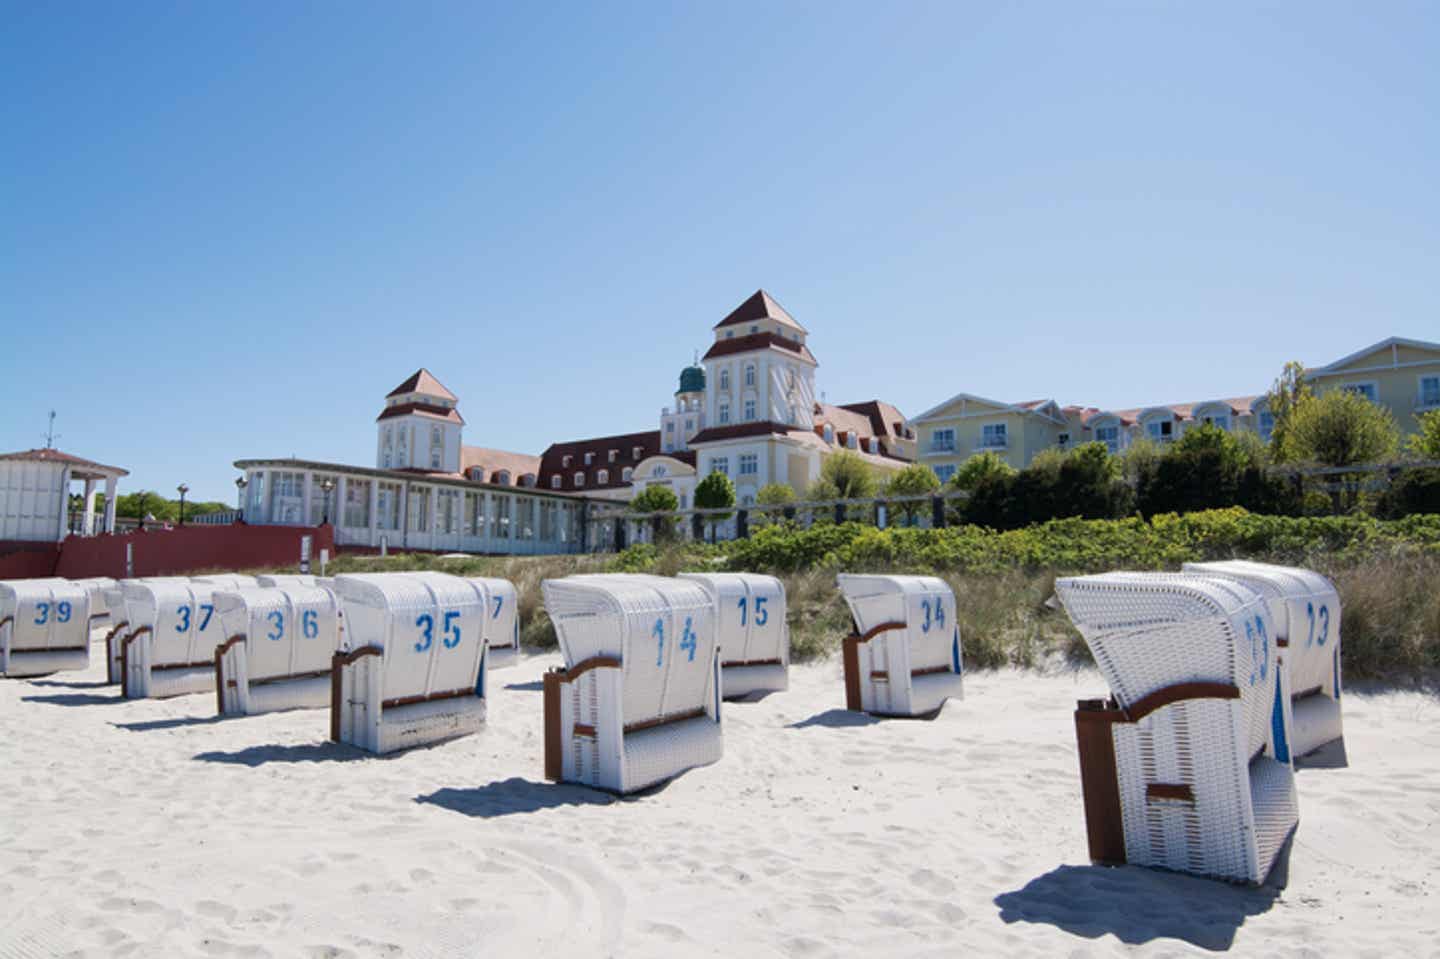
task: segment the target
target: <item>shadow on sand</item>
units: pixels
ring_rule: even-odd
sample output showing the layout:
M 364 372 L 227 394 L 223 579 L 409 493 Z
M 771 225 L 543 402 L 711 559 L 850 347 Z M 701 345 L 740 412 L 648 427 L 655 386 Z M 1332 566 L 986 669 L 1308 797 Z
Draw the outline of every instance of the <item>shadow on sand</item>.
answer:
M 834 708 L 814 715 L 806 719 L 789 724 L 787 728 L 798 729 L 814 727 L 841 728 L 859 727 L 880 723 L 883 719 L 866 713 L 840 708 Z
M 1210 951 L 1224 951 L 1232 947 L 1237 931 L 1248 918 L 1268 912 L 1287 882 L 1292 837 L 1283 848 L 1265 885 L 1250 887 L 1142 867 L 1062 866 L 1029 882 L 1023 889 L 998 895 L 994 900 L 1005 923 L 1026 922 L 1049 924 L 1071 934 L 1095 940 L 1109 933 L 1128 945 L 1139 945 L 1159 939 L 1176 939 Z
M 238 717 L 230 716 L 212 715 L 201 717 L 193 716 L 131 722 L 115 722 L 110 725 L 133 732 L 140 732 L 214 724 Z
M 492 818 L 535 812 L 546 809 L 576 806 L 607 805 L 623 801 L 619 797 L 583 786 L 532 781 L 516 777 L 475 788 L 441 788 L 432 793 L 415 797 L 415 802 L 440 806 L 455 812 L 478 818 Z
M 106 681 L 64 681 L 44 679 L 30 680 L 32 685 L 43 687 L 55 687 L 77 689 L 95 689 L 113 686 L 118 688 L 119 684 Z
M 127 700 L 117 691 L 114 695 L 106 696 L 87 693 L 63 693 L 20 697 L 22 702 L 31 702 L 65 706 L 87 706 L 123 703 Z
M 543 681 L 538 680 L 531 682 L 506 684 L 503 688 L 507 690 L 536 692 L 543 691 Z
M 332 742 L 288 746 L 275 744 L 254 746 L 231 752 L 214 751 L 197 754 L 192 758 L 199 761 L 256 767 L 269 763 L 334 762 L 348 762 L 372 759 L 383 760 L 389 757 L 374 755 L 353 746 Z

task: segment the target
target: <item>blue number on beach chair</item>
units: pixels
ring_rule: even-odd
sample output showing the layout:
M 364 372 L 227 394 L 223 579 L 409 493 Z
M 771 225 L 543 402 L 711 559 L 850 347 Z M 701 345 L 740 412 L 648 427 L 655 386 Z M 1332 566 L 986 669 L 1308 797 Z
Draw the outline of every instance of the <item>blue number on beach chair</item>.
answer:
M 206 630 L 213 614 L 214 610 L 213 604 L 201 604 L 200 608 L 203 612 L 203 616 L 200 624 L 198 628 L 202 632 Z
M 768 597 L 761 596 L 755 598 L 754 602 L 755 610 L 755 626 L 760 627 L 765 626 L 768 621 L 768 611 L 763 607 Z
M 935 620 L 935 625 L 940 628 L 943 628 L 945 624 L 945 611 L 943 599 L 937 596 L 934 600 Z
M 500 614 L 503 603 L 503 596 L 494 596 L 495 604 L 495 608 L 491 618 L 498 618 Z
M 929 597 L 922 599 L 922 606 L 924 617 L 922 624 L 922 633 L 928 633 L 932 624 L 932 612 Z
M 62 623 L 68 623 L 71 617 L 72 609 L 71 604 L 67 601 L 61 601 L 56 605 L 57 620 Z
M 745 597 L 740 597 L 737 604 L 741 614 L 741 625 L 743 628 L 746 624 L 747 616 L 747 603 Z
M 452 610 L 444 612 L 442 625 L 443 629 L 442 644 L 446 649 L 452 649 L 459 645 L 461 638 L 461 632 L 459 623 L 455 621 L 461 615 L 459 611 Z
M 1313 645 L 1315 634 L 1315 608 L 1313 602 L 1307 602 L 1307 614 L 1309 626 L 1309 630 L 1306 642 L 1307 647 Z
M 182 606 L 177 608 L 177 614 L 180 618 L 180 622 L 176 625 L 176 632 L 188 632 L 191 624 L 192 612 L 190 606 Z
M 49 608 L 50 604 L 46 602 L 42 602 L 36 604 L 37 616 L 34 621 L 34 625 L 41 626 L 45 625 L 48 621 L 49 615 Z
M 276 610 L 268 613 L 267 618 L 270 622 L 273 628 L 273 632 L 267 634 L 267 639 L 274 641 L 278 641 L 282 639 L 284 632 L 284 617 L 281 611 Z
M 664 635 L 664 624 L 662 618 L 657 618 L 654 628 L 653 633 L 657 640 L 657 667 L 660 667 L 663 663 Z
M 433 629 L 434 623 L 433 618 L 430 614 L 426 613 L 418 616 L 415 625 L 422 630 L 422 641 L 416 642 L 414 648 L 416 652 L 424 652 L 431 648 L 433 641 Z
M 682 650 L 688 651 L 688 657 L 687 661 L 694 661 L 697 645 L 697 638 L 692 629 L 692 617 L 687 616 L 685 622 L 681 640 L 679 645 Z
M 1321 625 L 1321 629 L 1317 644 L 1323 647 L 1327 641 L 1328 637 L 1328 628 L 1330 620 L 1330 616 L 1327 606 L 1322 604 L 1319 611 L 1319 617 Z
M 316 610 L 305 610 L 302 615 L 302 631 L 304 638 L 313 639 L 318 636 L 318 615 Z

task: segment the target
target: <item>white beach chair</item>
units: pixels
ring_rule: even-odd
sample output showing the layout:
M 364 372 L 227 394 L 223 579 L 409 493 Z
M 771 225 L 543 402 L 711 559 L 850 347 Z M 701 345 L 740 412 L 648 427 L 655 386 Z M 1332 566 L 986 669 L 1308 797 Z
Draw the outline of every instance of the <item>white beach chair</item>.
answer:
M 1222 562 L 1184 564 L 1187 571 L 1239 580 L 1259 592 L 1268 602 L 1279 648 L 1280 668 L 1286 675 L 1286 684 L 1291 693 L 1291 744 L 1294 755 L 1300 757 L 1344 736 L 1341 709 L 1341 603 L 1334 585 L 1322 575 L 1305 569 L 1238 560 Z
M 542 582 L 546 610 L 554 624 L 566 665 L 544 676 L 545 776 L 552 781 L 576 782 L 623 794 L 642 789 L 678 775 L 685 770 L 717 761 L 722 755 L 719 658 L 712 601 L 699 584 L 656 576 L 574 576 Z
M 839 574 L 836 578 L 852 615 L 855 633 L 843 642 L 843 660 L 847 708 L 881 716 L 914 717 L 936 713 L 948 699 L 963 697 L 963 660 L 954 596 L 948 585 L 938 577 Z
M 110 612 L 108 628 L 103 638 L 107 671 L 107 683 L 120 684 L 123 680 L 121 657 L 122 644 L 130 631 L 130 626 L 124 596 L 124 585 L 128 582 L 152 581 L 161 582 L 188 582 L 188 577 L 157 577 L 141 579 L 120 580 L 101 590 L 107 608 Z
M 1057 580 L 1056 593 L 1087 643 L 1112 692 L 1112 699 L 1080 701 L 1075 716 L 1090 856 L 1097 863 L 1147 865 L 1255 884 L 1263 882 L 1299 818 L 1286 725 L 1284 673 L 1279 669 L 1268 604 L 1258 593 L 1238 581 L 1191 574 L 1112 573 Z
M 231 573 L 214 573 L 191 578 L 192 582 L 208 586 L 214 589 L 233 589 L 259 586 L 257 578 L 251 575 Z
M 224 638 L 224 629 L 214 609 L 214 586 L 197 580 L 157 579 L 127 580 L 121 585 L 129 627 L 120 644 L 122 694 L 127 698 L 164 698 L 213 690 L 215 677 L 214 650 Z
M 89 591 L 83 586 L 56 578 L 0 581 L 0 674 L 9 677 L 39 676 L 61 671 L 85 669 L 88 665 L 90 640 Z
M 296 585 L 287 587 L 245 587 L 232 591 L 217 591 L 213 599 L 227 639 L 214 650 L 218 714 L 249 715 L 295 708 L 323 708 L 329 706 L 332 698 L 332 661 L 340 643 L 338 603 L 332 592 L 315 586 Z
M 714 605 L 721 661 L 721 679 L 724 699 L 739 698 L 755 692 L 781 691 L 788 688 L 789 633 L 784 585 L 778 578 L 766 575 L 742 573 L 681 573 L 680 578 L 696 582 L 704 589 Z
M 74 580 L 69 581 L 86 589 L 90 596 L 90 621 L 93 628 L 98 621 L 110 619 L 111 611 L 106 600 L 106 591 L 117 586 L 116 580 L 105 577 L 93 577 Z
M 486 649 L 481 628 L 485 611 L 475 587 L 460 578 L 441 574 L 343 574 L 334 580 L 345 621 L 344 648 L 335 654 L 332 664 L 331 739 L 381 754 L 471 734 L 483 727 L 486 715 L 483 677 Z
M 514 666 L 519 660 L 519 642 L 518 591 L 511 582 L 502 578 L 474 576 L 457 576 L 439 572 L 420 571 L 406 574 L 422 578 L 432 576 L 447 580 L 459 579 L 470 585 L 480 599 L 485 612 L 482 630 L 487 647 L 484 672 Z M 483 686 L 483 672 L 479 680 Z M 485 696 L 482 688 L 480 695 Z
M 262 574 L 255 577 L 257 585 L 264 587 L 316 586 L 318 577 L 311 574 Z

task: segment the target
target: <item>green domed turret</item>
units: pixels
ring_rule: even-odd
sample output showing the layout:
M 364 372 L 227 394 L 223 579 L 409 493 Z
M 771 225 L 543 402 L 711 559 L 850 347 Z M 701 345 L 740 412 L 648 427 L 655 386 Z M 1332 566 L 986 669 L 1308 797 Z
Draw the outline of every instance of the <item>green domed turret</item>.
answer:
M 678 394 L 704 392 L 706 385 L 704 369 L 696 364 L 684 369 L 680 376 Z

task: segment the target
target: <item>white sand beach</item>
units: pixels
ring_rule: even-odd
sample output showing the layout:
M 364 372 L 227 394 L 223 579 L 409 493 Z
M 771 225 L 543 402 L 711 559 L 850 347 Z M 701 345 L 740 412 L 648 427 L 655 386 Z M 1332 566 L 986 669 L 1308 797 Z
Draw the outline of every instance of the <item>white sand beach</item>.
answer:
M 1434 908 L 1440 865 L 1440 699 L 1415 693 L 1351 690 L 1345 698 L 1348 763 L 1333 750 L 1299 772 L 1301 824 L 1283 872 L 1287 887 L 1251 889 L 1135 868 L 1107 869 L 1088 865 L 1071 715 L 1075 698 L 1105 692 L 1098 674 L 973 673 L 965 696 L 932 721 L 873 720 L 843 711 L 839 661 L 793 669 L 790 691 L 725 707 L 725 759 L 631 800 L 542 781 L 541 674 L 559 655 L 529 656 L 518 668 L 493 674 L 489 727 L 480 735 L 383 759 L 328 742 L 324 710 L 216 720 L 213 695 L 127 703 L 104 679 L 98 653 L 89 672 L 0 683 L 0 956 L 879 956 L 1183 954 L 1227 949 L 1243 955 L 1436 955 L 1440 915 Z

